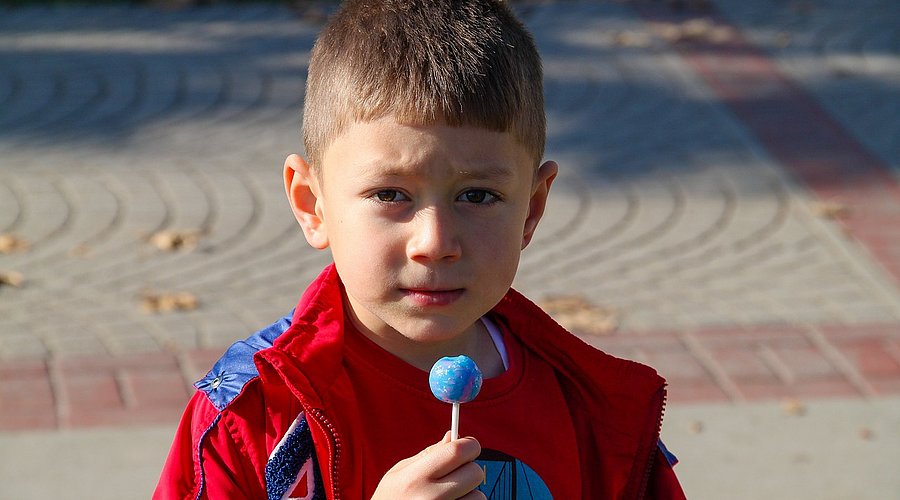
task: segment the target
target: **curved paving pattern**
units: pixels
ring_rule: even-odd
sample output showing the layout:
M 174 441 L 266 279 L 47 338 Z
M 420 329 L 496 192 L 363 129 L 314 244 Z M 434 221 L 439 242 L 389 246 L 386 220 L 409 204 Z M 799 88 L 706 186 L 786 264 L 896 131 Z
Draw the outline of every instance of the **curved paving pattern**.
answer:
M 307 55 L 318 25 L 277 6 L 231 7 L 164 11 L 131 7 L 6 9 L 0 16 L 0 233 L 16 234 L 30 244 L 29 250 L 0 255 L 0 270 L 18 270 L 28 279 L 23 287 L 0 286 L 0 374 L 0 401 L 27 401 L 18 413 L 0 405 L 1 428 L 109 424 L 176 419 L 191 380 L 204 371 L 224 346 L 290 309 L 304 286 L 329 259 L 307 247 L 283 199 L 279 173 L 284 156 L 299 149 L 299 117 Z M 846 237 L 847 227 L 818 215 L 802 177 L 781 163 L 699 72 L 685 62 L 685 50 L 656 34 L 661 18 L 645 15 L 655 2 L 530 4 L 521 8 L 544 53 L 549 126 L 548 154 L 563 166 L 544 224 L 524 257 L 516 286 L 537 300 L 576 295 L 616 312 L 622 327 L 616 336 L 584 338 L 613 352 L 652 363 L 671 379 L 674 400 L 737 400 L 788 395 L 875 395 L 900 392 L 900 342 L 892 332 L 900 319 L 900 294 L 877 251 Z M 853 12 L 869 30 L 846 33 L 838 2 L 806 13 L 803 4 L 715 2 L 748 41 L 770 50 L 771 59 L 889 167 L 897 169 L 898 48 L 896 23 L 874 18 L 891 8 L 886 1 L 866 0 Z M 154 316 L 140 309 L 146 293 L 188 291 L 199 299 L 198 309 Z M 160 231 L 185 231 L 197 236 L 196 247 L 163 252 L 149 242 Z M 779 48 L 772 43 L 782 32 L 791 32 L 792 44 Z M 826 79 L 817 73 L 823 60 L 832 71 Z M 93 392 L 108 399 L 83 398 Z
M 551 139 L 551 154 L 563 157 L 563 181 L 551 213 L 554 220 L 525 255 L 520 285 L 538 296 L 580 292 L 597 301 L 623 310 L 625 325 L 636 330 L 778 323 L 860 323 L 896 320 L 896 293 L 882 294 L 886 286 L 875 268 L 861 269 L 846 259 L 847 247 L 835 248 L 835 230 L 811 213 L 810 200 L 756 145 L 702 81 L 673 62 L 670 50 L 658 38 L 644 48 L 617 47 L 615 33 L 648 31 L 644 21 L 627 7 L 599 4 L 560 18 L 535 14 L 539 27 L 543 16 L 558 28 L 536 29 L 546 47 L 551 133 L 566 132 Z
M 280 165 L 285 153 L 296 148 L 305 58 L 317 26 L 301 24 L 286 10 L 270 6 L 235 9 L 214 8 L 172 12 L 127 8 L 98 9 L 10 10 L 2 22 L 0 141 L 6 154 L 0 184 L 7 195 L 0 202 L 0 233 L 14 233 L 30 243 L 31 251 L 2 256 L 2 268 L 22 270 L 29 282 L 23 289 L 1 291 L 0 314 L 5 338 L 0 349 L 6 357 L 158 351 L 174 345 L 184 347 L 222 346 L 292 306 L 299 286 L 292 279 L 308 279 L 326 258 L 304 250 L 281 196 Z M 148 316 L 137 307 L 145 290 L 189 290 L 200 298 L 203 309 L 177 319 Z M 149 236 L 163 230 L 199 231 L 201 243 L 193 252 L 162 253 L 147 242 Z M 242 152 L 230 146 L 236 142 L 251 145 Z M 78 325 L 60 331 L 59 324 Z

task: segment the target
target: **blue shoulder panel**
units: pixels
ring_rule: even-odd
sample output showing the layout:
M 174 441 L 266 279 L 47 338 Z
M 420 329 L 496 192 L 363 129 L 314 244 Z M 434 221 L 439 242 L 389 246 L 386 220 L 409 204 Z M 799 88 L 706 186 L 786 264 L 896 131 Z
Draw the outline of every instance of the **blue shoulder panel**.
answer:
M 658 442 L 658 447 L 662 453 L 665 457 L 670 466 L 673 467 L 679 462 L 676 456 L 668 450 L 664 443 L 660 439 Z
M 276 338 L 290 327 L 293 311 L 278 321 L 254 334 L 245 340 L 236 342 L 230 346 L 206 376 L 194 383 L 195 387 L 206 394 L 210 402 L 220 411 L 227 407 L 241 392 L 246 384 L 259 375 L 253 357 L 256 352 L 272 346 Z

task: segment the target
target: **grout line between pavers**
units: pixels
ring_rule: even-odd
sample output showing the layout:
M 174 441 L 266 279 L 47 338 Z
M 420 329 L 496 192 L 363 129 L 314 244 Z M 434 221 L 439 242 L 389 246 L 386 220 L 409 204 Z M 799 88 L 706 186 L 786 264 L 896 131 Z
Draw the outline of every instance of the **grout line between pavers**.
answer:
M 196 371 L 194 364 L 187 355 L 185 351 L 180 349 L 178 349 L 173 352 L 187 393 L 189 397 L 192 397 L 196 389 L 193 384 Z
M 884 339 L 884 349 L 886 353 L 894 359 L 894 361 L 900 364 L 900 343 L 896 342 L 891 342 L 890 339 Z
M 70 422 L 70 411 L 71 407 L 67 392 L 64 388 L 63 376 L 59 365 L 59 361 L 57 357 L 52 355 L 45 360 L 53 400 L 56 428 L 59 429 L 68 427 Z
M 127 374 L 124 369 L 116 369 L 113 376 L 118 393 L 123 405 L 126 409 L 134 409 L 137 405 L 137 397 L 132 385 L 129 382 Z
M 805 335 L 810 341 L 825 357 L 864 397 L 869 398 L 877 397 L 878 393 L 875 389 L 847 358 L 830 342 L 826 338 L 819 328 L 813 325 L 809 325 Z
M 688 332 L 678 334 L 678 336 L 691 354 L 707 372 L 718 386 L 729 398 L 733 402 L 737 403 L 744 402 L 746 399 L 738 387 L 710 352 L 700 341 L 696 336 Z
M 771 369 L 777 378 L 785 385 L 792 385 L 796 380 L 795 376 L 787 365 L 776 352 L 766 345 L 760 345 L 757 351 L 757 353 L 767 367 Z

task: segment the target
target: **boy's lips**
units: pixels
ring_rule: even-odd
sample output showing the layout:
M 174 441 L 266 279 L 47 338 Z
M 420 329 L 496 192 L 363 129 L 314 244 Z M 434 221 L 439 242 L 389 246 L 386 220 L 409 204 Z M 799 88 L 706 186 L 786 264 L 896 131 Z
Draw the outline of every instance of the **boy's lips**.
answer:
M 463 288 L 455 289 L 444 289 L 438 290 L 414 288 L 402 288 L 401 291 L 410 299 L 418 305 L 425 306 L 439 306 L 448 305 L 454 302 L 461 297 L 464 292 Z

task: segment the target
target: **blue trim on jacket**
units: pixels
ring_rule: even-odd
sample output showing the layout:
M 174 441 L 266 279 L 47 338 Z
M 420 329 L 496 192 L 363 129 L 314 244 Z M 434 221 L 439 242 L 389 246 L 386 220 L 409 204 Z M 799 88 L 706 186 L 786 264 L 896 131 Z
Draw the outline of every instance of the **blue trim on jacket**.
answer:
M 293 309 L 289 314 L 244 340 L 238 341 L 231 345 L 205 376 L 193 384 L 197 389 L 203 392 L 214 407 L 221 412 L 241 393 L 246 385 L 260 375 L 253 359 L 256 353 L 273 345 L 274 341 L 290 327 L 293 314 Z M 269 499 L 281 499 L 296 479 L 306 461 L 313 460 L 313 477 L 308 478 L 308 486 L 314 493 L 313 500 L 325 500 L 310 429 L 305 419 L 302 415 L 298 420 L 298 426 L 285 440 L 284 444 L 266 463 L 265 474 L 267 492 Z M 203 471 L 202 445 L 207 435 L 219 422 L 222 414 L 219 414 L 198 440 L 197 459 L 201 469 L 200 485 L 197 498 L 203 495 L 205 487 L 205 475 Z
M 298 418 L 296 427 L 285 436 L 282 443 L 269 459 L 265 468 L 265 477 L 268 500 L 279 500 L 285 497 L 293 485 L 307 461 L 312 460 L 312 473 L 307 479 L 307 488 L 314 493 L 308 497 L 314 500 L 325 500 L 323 484 L 319 470 L 314 445 L 308 423 L 304 416 Z
M 198 441 L 196 460 L 200 467 L 200 471 L 199 486 L 195 500 L 200 500 L 203 494 L 206 484 L 206 478 L 205 471 L 203 468 L 203 463 L 202 444 L 206 437 L 218 423 L 221 417 L 221 413 L 215 417 L 215 418 L 211 424 L 206 428 Z
M 677 457 L 671 452 L 670 452 L 661 439 L 658 442 L 658 446 L 670 466 L 673 467 L 678 463 Z
M 256 352 L 271 347 L 276 339 L 290 327 L 293 314 L 292 310 L 290 313 L 271 325 L 255 333 L 245 340 L 235 342 L 215 364 L 208 374 L 193 384 L 197 389 L 205 393 L 211 404 L 220 411 L 227 407 L 242 391 L 247 383 L 259 376 L 258 370 L 253 359 Z

